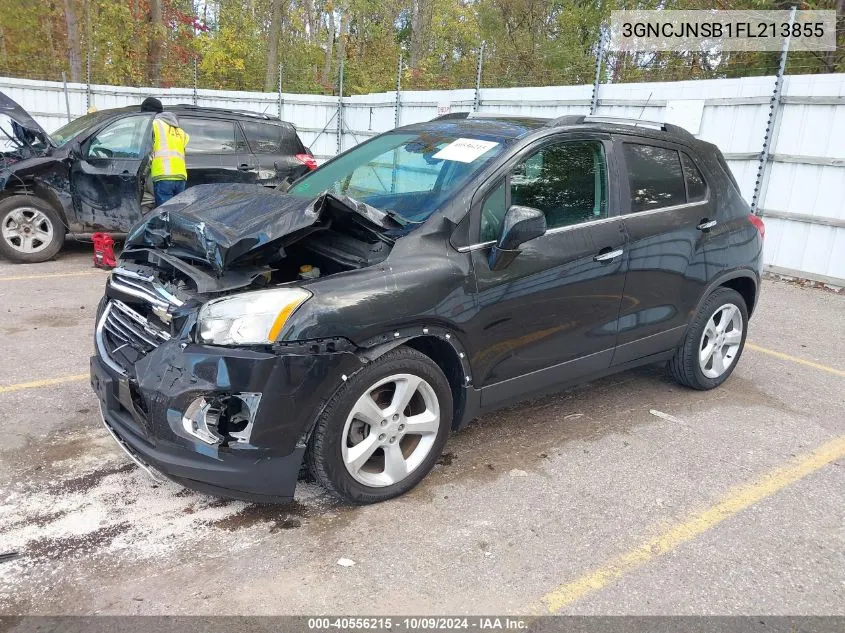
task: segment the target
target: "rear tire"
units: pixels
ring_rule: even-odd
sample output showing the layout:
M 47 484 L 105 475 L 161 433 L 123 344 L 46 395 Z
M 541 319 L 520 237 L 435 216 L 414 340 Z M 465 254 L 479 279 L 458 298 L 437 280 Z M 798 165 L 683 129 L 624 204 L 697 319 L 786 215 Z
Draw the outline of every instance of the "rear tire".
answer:
M 731 374 L 738 362 L 744 347 L 747 332 L 748 316 L 746 304 L 741 295 L 733 289 L 720 287 L 708 296 L 691 322 L 681 346 L 677 348 L 674 356 L 667 365 L 670 374 L 674 380 L 683 385 L 698 390 L 709 390 L 721 385 Z
M 0 201 L 0 255 L 14 262 L 21 263 L 36 263 L 46 261 L 54 257 L 61 249 L 65 240 L 65 226 L 57 212 L 45 201 L 32 195 L 15 195 Z
M 427 475 L 441 454 L 452 425 L 452 395 L 449 383 L 442 371 L 430 358 L 411 348 L 399 347 L 370 363 L 347 380 L 329 401 L 317 421 L 306 455 L 307 468 L 317 481 L 334 495 L 347 503 L 359 505 L 377 503 L 403 494 L 413 488 Z

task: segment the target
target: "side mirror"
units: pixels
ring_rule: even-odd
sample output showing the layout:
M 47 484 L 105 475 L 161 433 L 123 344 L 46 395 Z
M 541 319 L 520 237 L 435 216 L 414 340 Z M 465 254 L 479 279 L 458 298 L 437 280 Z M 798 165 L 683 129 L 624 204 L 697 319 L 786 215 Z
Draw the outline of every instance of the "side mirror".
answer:
M 500 270 L 507 267 L 519 253 L 518 246 L 526 242 L 541 236 L 546 232 L 546 219 L 542 211 L 534 208 L 516 205 L 512 205 L 508 210 L 504 218 L 497 244 L 493 246 L 488 257 L 488 265 L 491 270 Z

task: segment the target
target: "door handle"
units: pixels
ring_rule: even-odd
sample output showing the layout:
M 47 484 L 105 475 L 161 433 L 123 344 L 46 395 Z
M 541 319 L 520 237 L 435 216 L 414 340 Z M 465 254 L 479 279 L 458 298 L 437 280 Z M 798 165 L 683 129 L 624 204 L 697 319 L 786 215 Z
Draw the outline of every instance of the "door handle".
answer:
M 699 225 L 698 224 L 697 229 L 703 231 L 707 231 L 717 225 L 717 220 L 710 220 L 706 218 L 703 218 Z
M 118 176 L 123 180 L 134 180 L 135 178 L 135 174 L 127 170 L 125 170 Z
M 249 171 L 252 169 L 250 165 L 245 163 L 238 165 L 237 169 L 240 171 Z
M 594 257 L 594 261 L 599 262 L 607 262 L 612 260 L 622 255 L 624 251 L 621 249 L 618 249 L 605 252 L 601 252 Z

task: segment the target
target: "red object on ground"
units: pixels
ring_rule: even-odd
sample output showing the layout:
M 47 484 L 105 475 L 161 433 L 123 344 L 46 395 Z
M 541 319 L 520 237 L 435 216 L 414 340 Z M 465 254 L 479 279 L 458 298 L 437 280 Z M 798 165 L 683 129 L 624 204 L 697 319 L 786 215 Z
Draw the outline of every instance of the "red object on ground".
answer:
M 116 267 L 116 258 L 114 252 L 114 240 L 107 234 L 98 232 L 93 234 L 92 238 L 94 246 L 94 252 L 93 259 L 95 267 L 109 270 Z

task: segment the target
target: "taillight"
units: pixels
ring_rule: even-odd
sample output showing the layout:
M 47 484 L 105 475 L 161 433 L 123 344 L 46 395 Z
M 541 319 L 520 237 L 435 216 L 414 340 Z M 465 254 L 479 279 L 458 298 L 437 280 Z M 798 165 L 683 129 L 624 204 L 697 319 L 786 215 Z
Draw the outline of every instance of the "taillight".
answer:
M 765 238 L 765 225 L 761 217 L 754 214 L 750 214 L 748 218 L 751 224 L 755 226 L 760 234 L 762 240 Z
M 298 161 L 305 165 L 309 170 L 313 170 L 317 169 L 317 164 L 316 160 L 313 156 L 309 154 L 302 153 L 300 154 L 296 154 L 295 157 Z

